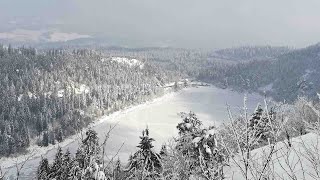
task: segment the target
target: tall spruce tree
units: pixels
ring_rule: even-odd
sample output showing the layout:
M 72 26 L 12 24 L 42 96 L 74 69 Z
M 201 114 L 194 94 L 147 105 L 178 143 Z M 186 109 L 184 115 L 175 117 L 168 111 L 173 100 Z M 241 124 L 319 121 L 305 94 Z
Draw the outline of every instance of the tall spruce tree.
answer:
M 161 176 L 162 169 L 161 156 L 153 150 L 154 145 L 153 147 L 152 143 L 154 139 L 149 137 L 149 130 L 147 127 L 146 129 L 142 131 L 142 136 L 140 136 L 140 141 L 138 146 L 137 147 L 139 148 L 137 152 L 133 154 L 131 158 L 129 159 L 129 163 L 127 168 L 126 171 L 129 172 L 133 173 L 136 178 L 157 178 Z

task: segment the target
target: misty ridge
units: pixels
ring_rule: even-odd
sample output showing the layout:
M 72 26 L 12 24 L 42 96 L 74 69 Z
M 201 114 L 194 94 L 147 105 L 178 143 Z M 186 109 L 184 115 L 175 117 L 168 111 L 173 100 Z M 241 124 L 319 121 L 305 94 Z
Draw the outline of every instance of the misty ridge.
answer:
M 320 42 L 317 38 L 320 30 L 316 20 L 320 19 L 320 2 L 313 0 L 309 2 L 289 1 L 278 2 L 273 0 L 261 2 L 246 0 L 242 2 L 207 0 L 200 2 L 188 0 L 171 1 L 167 0 L 108 1 L 62 0 L 48 1 L 32 0 L 25 2 L 2 0 L 0 6 L 0 180 L 12 179 L 67 180 L 87 179 L 102 180 L 148 179 L 175 180 L 185 179 L 196 180 L 277 180 L 320 179 L 319 123 L 320 111 Z

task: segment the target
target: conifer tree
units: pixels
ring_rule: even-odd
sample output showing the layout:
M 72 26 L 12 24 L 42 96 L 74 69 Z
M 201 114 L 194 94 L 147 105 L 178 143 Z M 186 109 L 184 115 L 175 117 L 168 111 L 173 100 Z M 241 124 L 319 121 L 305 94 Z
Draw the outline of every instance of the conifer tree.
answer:
M 161 156 L 157 153 L 153 151 L 153 147 L 152 143 L 154 139 L 149 137 L 149 130 L 147 127 L 146 129 L 142 131 L 142 136 L 140 136 L 140 141 L 138 146 L 137 147 L 139 148 L 137 152 L 133 154 L 133 156 L 129 159 L 129 163 L 126 171 L 129 172 L 134 173 L 136 177 L 143 178 L 153 178 L 160 177 L 162 170 Z
M 166 145 L 162 145 L 161 149 L 159 154 L 162 156 L 164 156 L 168 155 L 167 146 Z
M 38 168 L 37 175 L 38 180 L 45 180 L 49 178 L 48 176 L 50 172 L 50 170 L 48 160 L 47 158 L 42 158 L 42 159 Z
M 49 145 L 49 134 L 46 132 L 43 133 L 42 146 L 46 146 L 45 147 Z
M 179 131 L 179 136 L 176 140 L 176 145 L 175 149 L 184 159 L 183 163 L 186 169 L 182 170 L 188 172 L 187 174 L 184 172 L 179 172 L 179 174 L 185 174 L 182 176 L 187 176 L 196 175 L 200 177 L 204 177 L 207 179 L 217 179 L 222 178 L 223 174 L 221 170 L 221 164 L 224 163 L 223 154 L 220 153 L 218 147 L 217 140 L 215 136 L 215 127 L 203 128 L 201 127 L 202 123 L 193 112 L 187 114 L 182 112 L 182 122 L 178 124 L 177 128 Z
M 113 178 L 116 179 L 122 179 L 124 175 L 123 173 L 124 173 L 122 170 L 121 162 L 119 158 L 118 159 L 115 164 L 115 167 L 113 171 Z
M 56 178 L 61 176 L 62 172 L 63 157 L 63 153 L 61 147 L 58 147 L 57 152 L 55 156 L 54 162 L 53 163 L 50 169 L 50 172 L 49 177 L 52 178 Z
M 71 170 L 73 165 L 73 161 L 70 154 L 69 150 L 67 150 L 63 156 L 62 162 L 62 166 L 61 171 L 62 171 L 61 175 L 61 179 L 69 179 Z
M 259 103 L 256 108 L 254 113 L 253 113 L 251 118 L 249 121 L 249 125 L 250 129 L 255 135 L 255 137 L 259 138 L 260 142 L 259 143 L 267 142 L 269 137 L 270 139 L 271 137 L 269 134 L 270 130 L 271 132 L 271 128 L 270 126 L 271 122 L 269 121 L 273 121 L 276 115 L 272 107 L 269 112 L 269 113 L 264 112 L 264 111 Z

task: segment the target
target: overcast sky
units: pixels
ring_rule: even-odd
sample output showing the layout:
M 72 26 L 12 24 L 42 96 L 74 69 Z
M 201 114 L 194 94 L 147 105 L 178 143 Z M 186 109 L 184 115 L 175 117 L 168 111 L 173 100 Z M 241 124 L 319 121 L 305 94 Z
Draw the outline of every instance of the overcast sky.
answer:
M 135 46 L 168 46 L 192 48 L 220 48 L 247 45 L 287 45 L 297 47 L 303 47 L 320 41 L 320 0 L 0 0 L 0 13 L 1 31 L 5 31 L 13 28 L 34 29 L 54 28 L 62 32 L 73 32 L 97 36 L 101 36 L 121 41 L 122 45 Z

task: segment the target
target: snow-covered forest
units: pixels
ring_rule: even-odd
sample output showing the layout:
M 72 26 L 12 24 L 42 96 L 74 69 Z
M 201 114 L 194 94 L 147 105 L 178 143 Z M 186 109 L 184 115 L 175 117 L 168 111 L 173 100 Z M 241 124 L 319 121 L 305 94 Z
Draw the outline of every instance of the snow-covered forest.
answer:
M 232 56 L 241 52 L 245 54 L 253 55 L 257 54 L 260 56 L 254 57 L 258 60 L 243 61 L 242 55 L 235 61 L 239 62 L 230 64 L 225 68 L 218 68 L 214 66 L 201 72 L 198 78 L 207 81 L 212 82 L 217 85 L 224 88 L 231 88 L 240 91 L 260 92 L 272 97 L 275 101 L 284 101 L 292 103 L 300 96 L 304 96 L 316 100 L 318 98 L 317 94 L 319 90 L 319 81 L 320 63 L 319 59 L 320 45 L 316 44 L 302 49 L 291 50 L 285 54 L 283 48 L 279 48 L 278 50 L 271 51 L 272 48 L 264 48 L 274 53 L 271 53 L 272 58 L 271 59 L 267 57 L 262 53 L 256 53 L 261 51 L 262 47 L 252 48 L 242 48 L 233 50 L 231 49 L 221 51 L 225 54 L 229 54 Z
M 193 112 L 181 114 L 182 122 L 177 124 L 178 136 L 172 139 L 172 143 L 164 145 L 159 153 L 153 149 L 152 133 L 147 127 L 142 133 L 141 140 L 136 153 L 132 154 L 127 162 L 121 162 L 115 157 L 110 159 L 105 156 L 107 149 L 106 144 L 100 144 L 96 132 L 89 129 L 83 138 L 75 155 L 59 148 L 53 163 L 44 156 L 38 168 L 37 179 L 189 179 L 231 179 L 231 174 L 236 174 L 244 179 L 261 179 L 272 176 L 277 179 L 281 177 L 300 178 L 302 174 L 295 171 L 300 171 L 305 163 L 313 165 L 304 177 L 319 177 L 318 160 L 313 158 L 319 157 L 318 147 L 310 143 L 301 147 L 298 142 L 304 142 L 305 138 L 300 141 L 296 138 L 305 135 L 318 139 L 319 97 L 318 91 L 319 87 L 318 73 L 320 46 L 316 45 L 301 49 L 291 49 L 280 47 L 256 47 L 221 50 L 214 53 L 223 57 L 215 57 L 207 51 L 166 48 L 153 48 L 133 49 L 119 48 L 77 49 L 71 48 L 41 49 L 0 45 L 1 76 L 0 102 L 0 155 L 5 158 L 25 153 L 27 147 L 36 145 L 45 146 L 62 142 L 66 138 L 79 132 L 100 117 L 163 95 L 171 91 L 177 91 L 184 87 L 189 87 L 192 80 L 207 82 L 221 88 L 258 93 L 274 99 L 270 106 L 266 100 L 265 105 L 259 105 L 254 112 L 248 112 L 245 104 L 241 114 L 228 113 L 230 122 L 226 122 L 219 126 L 204 127 L 200 119 Z M 300 167 L 291 167 L 292 156 L 299 159 Z M 283 150 L 281 156 L 288 159 L 275 161 L 279 147 Z M 272 170 L 272 166 L 281 166 L 283 170 L 280 177 L 277 170 Z M 302 152 L 308 152 L 308 157 L 302 156 Z M 252 152 L 256 152 L 254 157 Z
M 180 74 L 164 70 L 153 65 L 143 59 L 131 61 L 127 58 L 116 58 L 109 56 L 104 56 L 89 50 L 83 50 L 68 51 L 53 49 L 43 52 L 38 52 L 33 48 L 16 48 L 0 46 L 1 77 L 0 126 L 0 156 L 7 156 L 22 151 L 32 143 L 35 143 L 41 146 L 45 146 L 63 141 L 64 138 L 74 134 L 93 121 L 97 117 L 116 111 L 134 104 L 138 104 L 152 98 L 163 94 L 167 83 L 179 80 Z
M 320 180 L 320 23 L 320 0 L 301 1 L 297 0 L 240 0 L 207 0 L 203 1 L 187 0 L 95 0 L 0 0 L 0 180 L 27 180 L 31 179 L 46 180 Z

